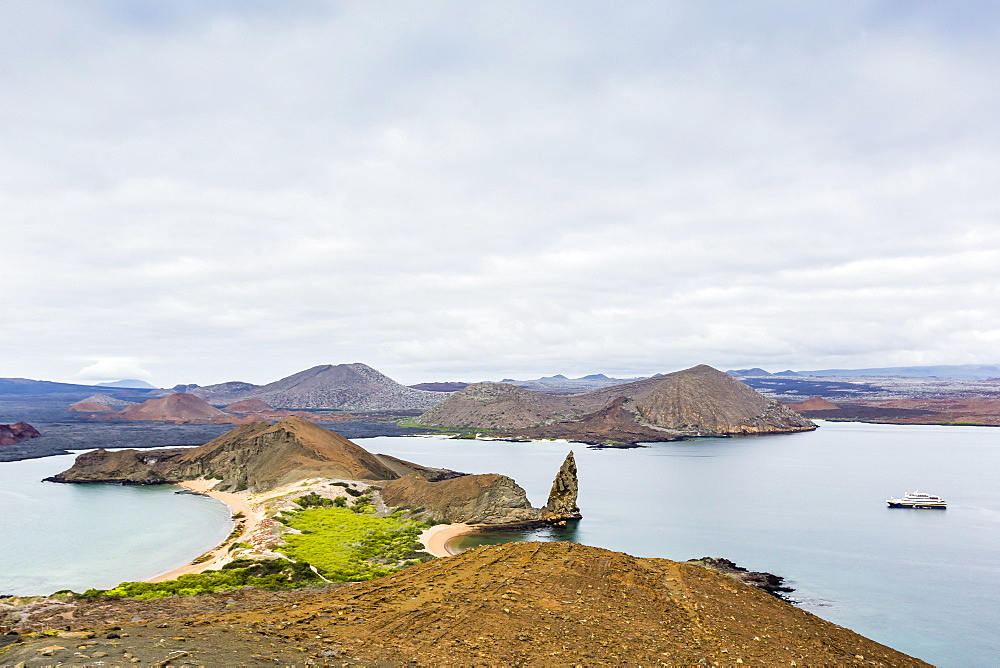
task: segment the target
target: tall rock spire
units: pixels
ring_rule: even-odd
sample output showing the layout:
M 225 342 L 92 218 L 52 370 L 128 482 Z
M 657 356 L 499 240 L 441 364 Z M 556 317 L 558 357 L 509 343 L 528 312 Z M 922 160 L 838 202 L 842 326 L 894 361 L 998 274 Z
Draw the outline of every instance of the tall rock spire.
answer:
M 546 504 L 542 510 L 541 520 L 552 523 L 561 523 L 569 519 L 581 519 L 582 515 L 577 505 L 578 485 L 577 469 L 573 452 L 571 450 L 566 457 L 555 478 Z

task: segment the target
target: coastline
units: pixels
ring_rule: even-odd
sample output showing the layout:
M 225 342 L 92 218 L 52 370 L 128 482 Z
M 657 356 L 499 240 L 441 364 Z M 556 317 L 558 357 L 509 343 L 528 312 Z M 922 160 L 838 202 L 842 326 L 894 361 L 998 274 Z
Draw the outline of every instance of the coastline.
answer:
M 160 582 L 174 579 L 186 574 L 195 574 L 218 569 L 234 559 L 227 547 L 235 542 L 244 542 L 261 524 L 266 517 L 261 504 L 252 502 L 248 492 L 225 492 L 212 490 L 217 480 L 196 479 L 173 483 L 187 490 L 217 499 L 226 505 L 233 516 L 242 513 L 243 518 L 235 519 L 236 525 L 233 530 L 241 526 L 239 535 L 230 536 L 191 562 L 147 578 L 145 582 Z M 425 551 L 437 558 L 452 556 L 457 553 L 449 545 L 457 537 L 476 531 L 479 526 L 462 523 L 436 525 L 423 531 L 418 538 Z M 269 492 L 265 498 L 270 498 L 282 489 Z
M 249 494 L 242 492 L 224 492 L 211 490 L 219 481 L 203 479 L 179 481 L 175 484 L 188 490 L 214 498 L 228 506 L 232 515 L 244 514 L 242 519 L 234 519 L 238 528 L 242 522 L 242 529 L 238 536 L 230 536 L 195 560 L 187 564 L 156 575 L 144 581 L 151 582 L 160 582 L 173 579 L 186 574 L 195 574 L 210 570 L 218 569 L 233 559 L 226 546 L 234 542 L 241 542 L 258 527 L 265 516 L 263 512 L 255 508 L 249 501 Z M 199 562 L 207 554 L 209 559 Z
M 454 523 L 452 524 L 440 524 L 427 529 L 420 534 L 419 539 L 425 551 L 438 558 L 451 556 L 458 554 L 449 547 L 452 541 L 462 535 L 474 532 L 478 529 L 478 525 L 473 525 L 462 523 Z

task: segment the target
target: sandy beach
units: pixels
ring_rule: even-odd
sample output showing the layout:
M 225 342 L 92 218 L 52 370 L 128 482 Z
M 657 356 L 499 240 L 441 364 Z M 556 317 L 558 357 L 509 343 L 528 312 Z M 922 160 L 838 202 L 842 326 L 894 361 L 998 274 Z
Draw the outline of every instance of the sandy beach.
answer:
M 229 507 L 233 515 L 243 514 L 244 518 L 235 520 L 243 523 L 242 533 L 233 540 L 239 542 L 252 533 L 264 518 L 263 510 L 256 510 L 249 501 L 247 493 L 213 491 L 212 487 L 219 481 L 200 479 L 179 482 L 178 485 L 190 490 L 201 493 L 221 501 Z M 232 559 L 227 547 L 228 539 L 207 553 L 211 558 L 197 564 L 193 563 L 162 573 L 147 580 L 149 582 L 160 582 L 173 579 L 185 574 L 196 573 L 220 568 Z
M 242 513 L 243 517 L 235 520 L 244 524 L 238 537 L 227 539 L 206 553 L 210 558 L 198 563 L 191 563 L 159 574 L 147 580 L 149 582 L 160 582 L 177 578 L 182 575 L 199 573 L 220 568 L 233 559 L 227 546 L 234 542 L 247 542 L 247 538 L 258 528 L 265 517 L 263 502 L 270 498 L 281 495 L 289 489 L 303 486 L 302 481 L 273 490 L 265 494 L 252 496 L 246 492 L 222 492 L 211 489 L 217 484 L 217 480 L 197 479 L 175 483 L 180 486 L 192 491 L 204 494 L 221 501 L 227 505 L 234 516 Z M 449 542 L 456 537 L 476 530 L 479 526 L 461 523 L 436 525 L 422 532 L 418 538 L 426 551 L 436 557 L 446 557 L 455 554 L 448 547 Z
M 436 557 L 446 557 L 456 554 L 449 549 L 448 544 L 451 540 L 459 536 L 476 530 L 479 526 L 460 523 L 435 525 L 420 534 L 419 539 L 426 551 Z

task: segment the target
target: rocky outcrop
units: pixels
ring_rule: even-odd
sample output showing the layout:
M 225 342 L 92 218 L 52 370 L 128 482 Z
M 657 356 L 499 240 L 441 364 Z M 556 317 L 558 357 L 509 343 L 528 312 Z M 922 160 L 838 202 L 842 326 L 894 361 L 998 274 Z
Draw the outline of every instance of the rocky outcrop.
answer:
M 112 451 L 100 449 L 78 455 L 72 467 L 66 471 L 45 479 L 50 482 L 79 483 L 112 483 L 132 485 L 164 484 L 185 479 L 177 473 L 177 461 L 189 450 L 184 448 L 170 448 L 168 449 L 140 450 L 131 449 Z
M 442 522 L 461 522 L 481 524 L 505 524 L 538 521 L 541 517 L 541 510 L 531 507 L 524 490 L 511 478 L 496 473 L 464 476 L 432 483 L 417 475 L 410 475 L 391 482 L 383 487 L 381 495 L 386 505 L 396 507 L 423 508 L 424 514 Z
M 216 489 L 258 492 L 310 477 L 320 477 L 370 481 L 393 480 L 399 475 L 375 456 L 347 439 L 299 417 L 289 417 L 272 426 L 264 423 L 245 424 L 197 448 L 187 449 L 129 450 L 114 452 L 100 450 L 80 455 L 70 469 L 49 479 L 56 482 L 118 482 L 136 484 L 164 483 L 204 477 L 221 479 Z
M 795 589 L 785 585 L 783 577 L 766 572 L 751 571 L 738 565 L 733 561 L 723 558 L 704 557 L 700 559 L 693 559 L 686 562 L 702 565 L 739 580 L 744 583 L 768 593 L 780 599 L 786 600 L 786 595 Z
M 224 412 L 212 406 L 199 397 L 188 393 L 175 393 L 162 398 L 152 399 L 128 407 L 114 414 L 115 417 L 131 420 L 176 421 L 198 420 L 227 417 Z
M 34 427 L 26 422 L 21 421 L 13 424 L 8 424 L 0 425 L 0 445 L 14 445 L 28 439 L 40 437 L 41 433 Z
M 567 520 L 577 520 L 582 518 L 577 502 L 578 490 L 578 480 L 574 454 L 571 450 L 566 457 L 555 478 L 546 504 L 543 508 L 541 514 L 542 521 L 553 523 L 563 523 Z
M 575 440 L 574 431 L 583 439 L 591 426 L 581 420 L 590 414 L 597 420 L 631 426 L 621 411 L 631 413 L 633 424 L 649 430 L 636 436 L 645 440 L 673 440 L 679 436 L 707 436 L 774 433 L 813 430 L 814 424 L 778 402 L 762 395 L 740 381 L 706 365 L 700 365 L 685 370 L 576 395 L 562 396 L 546 395 L 505 384 L 476 384 L 454 394 L 444 402 L 420 417 L 418 421 L 429 426 L 470 429 L 515 430 L 528 437 L 542 436 L 556 430 L 565 437 Z M 604 408 L 614 409 L 606 415 L 598 412 Z

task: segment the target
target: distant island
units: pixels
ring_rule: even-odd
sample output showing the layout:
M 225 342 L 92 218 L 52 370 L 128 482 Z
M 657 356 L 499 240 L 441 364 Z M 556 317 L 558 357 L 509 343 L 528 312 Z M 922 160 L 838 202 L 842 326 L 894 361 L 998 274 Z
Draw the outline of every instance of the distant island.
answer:
M 603 445 L 628 445 L 640 442 L 669 441 L 692 437 L 762 434 L 813 430 L 815 425 L 779 402 L 767 398 L 738 380 L 707 365 L 700 365 L 689 369 L 633 382 L 610 386 L 575 395 L 548 395 L 503 383 L 478 383 L 466 387 L 419 417 L 416 423 L 431 427 L 485 432 L 490 436 L 516 438 L 557 438 Z

